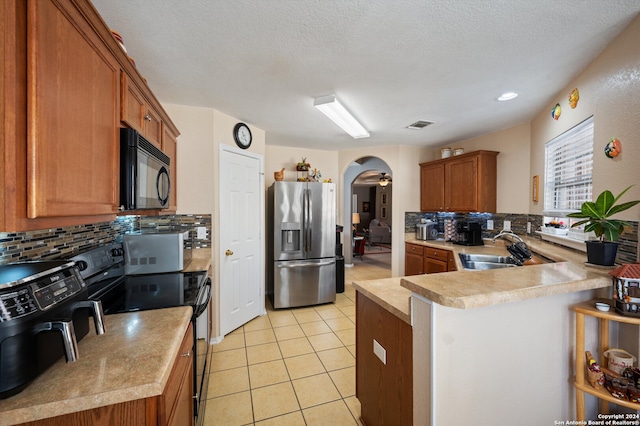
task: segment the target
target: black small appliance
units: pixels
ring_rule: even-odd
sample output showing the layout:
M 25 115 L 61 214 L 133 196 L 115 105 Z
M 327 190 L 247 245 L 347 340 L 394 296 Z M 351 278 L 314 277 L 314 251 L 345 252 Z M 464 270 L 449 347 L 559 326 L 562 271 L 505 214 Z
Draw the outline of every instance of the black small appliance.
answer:
M 101 303 L 87 300 L 87 287 L 74 263 L 67 261 L 42 261 L 0 265 L 0 398 L 7 398 L 20 392 L 34 379 L 62 357 L 66 357 L 67 362 L 74 362 L 78 356 L 77 342 L 87 334 L 89 329 L 88 313 L 93 315 L 97 334 L 104 333 Z
M 170 191 L 170 158 L 136 131 L 128 128 L 121 128 L 120 200 L 125 210 L 149 209 L 162 209 L 168 206 Z
M 482 232 L 481 225 L 477 223 L 473 223 L 462 221 L 456 223 L 456 230 L 457 236 L 455 241 L 454 239 L 454 244 L 464 245 L 469 246 L 475 246 L 484 245 L 482 238 Z

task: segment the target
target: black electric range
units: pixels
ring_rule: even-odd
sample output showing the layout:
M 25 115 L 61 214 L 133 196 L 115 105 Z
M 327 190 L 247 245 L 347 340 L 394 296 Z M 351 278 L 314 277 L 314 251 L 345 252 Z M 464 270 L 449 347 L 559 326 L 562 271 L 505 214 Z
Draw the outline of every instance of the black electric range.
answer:
M 194 388 L 193 392 L 195 425 L 203 424 L 209 376 L 206 372 L 210 338 L 210 317 L 208 308 L 212 290 L 212 285 L 206 271 L 188 272 L 173 272 L 169 273 L 127 276 L 124 272 L 124 251 L 121 243 L 111 243 L 79 254 L 70 259 L 76 263 L 87 286 L 89 300 L 100 300 L 105 315 L 181 306 L 191 306 L 193 310 L 192 321 L 194 337 L 193 359 L 194 365 Z

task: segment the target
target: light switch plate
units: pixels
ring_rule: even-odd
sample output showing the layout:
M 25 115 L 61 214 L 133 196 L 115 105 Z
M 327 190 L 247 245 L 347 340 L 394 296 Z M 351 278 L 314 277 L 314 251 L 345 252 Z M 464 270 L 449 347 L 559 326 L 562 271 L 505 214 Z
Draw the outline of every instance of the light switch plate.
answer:
M 494 228 L 494 221 L 492 220 L 487 220 L 486 227 L 487 225 L 487 230 L 493 230 Z
M 201 240 L 202 240 L 206 239 L 206 227 L 197 227 L 197 238 Z
M 531 232 L 531 222 L 527 222 L 527 233 L 530 234 Z
M 374 339 L 373 342 L 373 351 L 376 356 L 382 361 L 382 363 L 386 365 L 386 351 L 384 347 L 378 342 Z
M 503 230 L 508 231 L 512 230 L 511 229 L 511 221 L 507 220 L 504 220 L 503 229 Z

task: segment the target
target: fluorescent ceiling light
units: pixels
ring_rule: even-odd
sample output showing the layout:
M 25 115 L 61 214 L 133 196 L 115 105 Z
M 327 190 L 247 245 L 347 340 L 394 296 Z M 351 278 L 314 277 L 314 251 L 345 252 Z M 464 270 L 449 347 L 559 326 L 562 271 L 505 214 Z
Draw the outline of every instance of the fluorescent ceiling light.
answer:
M 314 99 L 314 106 L 323 113 L 336 124 L 355 139 L 369 137 L 369 133 L 346 109 L 336 98 L 335 95 L 330 95 Z
M 503 94 L 496 99 L 499 101 L 506 101 L 511 100 L 517 97 L 518 95 L 517 93 L 513 92 L 508 92 Z

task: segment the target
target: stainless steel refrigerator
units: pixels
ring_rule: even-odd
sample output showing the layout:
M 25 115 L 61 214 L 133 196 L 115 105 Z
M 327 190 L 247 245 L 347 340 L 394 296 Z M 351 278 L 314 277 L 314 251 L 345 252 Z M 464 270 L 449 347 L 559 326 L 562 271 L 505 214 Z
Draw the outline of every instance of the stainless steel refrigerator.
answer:
M 271 256 L 267 280 L 268 284 L 267 291 L 271 298 L 274 308 L 280 308 L 315 305 L 335 301 L 336 293 L 335 271 L 336 265 L 335 251 L 336 209 L 336 186 L 332 183 L 300 182 L 275 182 L 269 189 L 269 209 L 273 215 L 269 232 L 271 240 L 268 247 Z

